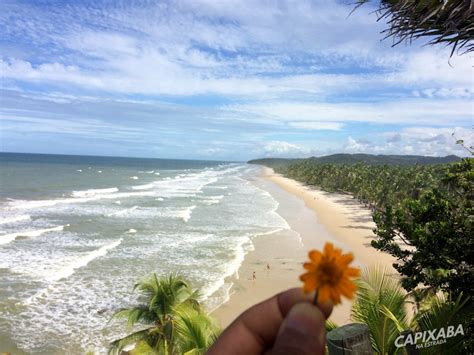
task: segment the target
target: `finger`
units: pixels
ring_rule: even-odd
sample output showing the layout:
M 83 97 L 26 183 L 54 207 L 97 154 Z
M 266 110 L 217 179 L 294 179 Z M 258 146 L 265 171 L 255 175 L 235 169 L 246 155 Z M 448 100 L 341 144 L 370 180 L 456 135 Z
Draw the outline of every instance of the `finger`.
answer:
M 221 335 L 212 347 L 209 349 L 207 354 L 227 354 L 231 355 L 242 354 L 258 354 L 272 346 L 284 318 L 295 304 L 302 302 L 312 302 L 315 293 L 306 295 L 303 293 L 301 288 L 292 288 L 277 295 L 252 307 L 239 316 Z M 318 305 L 327 319 L 332 311 L 332 303 L 327 303 L 323 305 Z
M 310 301 L 310 297 L 304 294 L 301 288 L 293 288 L 279 294 L 250 308 L 239 316 L 221 335 L 215 343 L 209 350 L 207 354 L 213 355 L 220 354 L 226 354 L 230 355 L 243 354 L 248 355 L 259 354 L 270 347 L 273 343 L 284 318 L 292 307 L 297 303 Z
M 323 314 L 326 320 L 327 319 L 329 318 L 331 314 L 333 309 L 333 305 L 330 301 L 323 304 L 318 303 L 317 306 L 319 309 Z
M 325 323 L 326 318 L 321 309 L 309 303 L 298 303 L 292 307 L 281 326 L 273 347 L 269 354 L 274 355 L 307 355 L 324 354 L 325 338 L 326 338 Z

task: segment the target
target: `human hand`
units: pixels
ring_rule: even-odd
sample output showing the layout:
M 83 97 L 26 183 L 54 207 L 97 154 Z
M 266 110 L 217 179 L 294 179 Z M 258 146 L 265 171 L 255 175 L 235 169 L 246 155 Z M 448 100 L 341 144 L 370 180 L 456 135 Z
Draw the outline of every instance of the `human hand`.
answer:
M 300 288 L 292 288 L 250 308 L 243 313 L 228 327 L 224 331 L 207 353 L 209 355 L 255 355 L 260 354 L 283 355 L 305 355 L 324 354 L 324 348 L 326 340 L 325 321 L 332 312 L 332 304 L 328 304 L 315 306 L 311 303 L 312 297 L 305 295 Z

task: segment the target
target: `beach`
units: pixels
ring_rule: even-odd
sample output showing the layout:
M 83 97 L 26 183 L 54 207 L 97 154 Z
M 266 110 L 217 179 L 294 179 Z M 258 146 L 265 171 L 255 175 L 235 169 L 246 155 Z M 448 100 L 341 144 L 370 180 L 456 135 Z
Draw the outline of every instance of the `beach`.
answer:
M 253 183 L 271 193 L 279 204 L 277 211 L 288 223 L 291 229 L 258 236 L 253 241 L 254 249 L 246 255 L 237 275 L 230 277 L 228 281 L 233 283 L 230 294 L 230 299 L 212 313 L 223 327 L 227 326 L 242 312 L 249 307 L 291 287 L 300 287 L 301 283 L 298 278 L 303 272 L 302 264 L 307 258 L 307 252 L 314 248 L 321 249 L 326 241 L 332 242 L 346 252 L 353 252 L 355 259 L 354 264 L 359 267 L 376 264 L 387 267 L 395 273 L 391 265 L 395 262 L 394 258 L 371 247 L 370 242 L 375 236 L 372 230 L 375 226 L 369 209 L 360 204 L 350 196 L 336 193 L 329 193 L 309 187 L 275 173 L 272 169 L 264 167 Z M 346 300 L 334 310 L 330 319 L 340 325 L 350 322 L 350 312 L 351 302 Z
M 180 272 L 193 287 L 201 291 L 203 305 L 215 315 L 224 328 L 245 309 L 287 288 L 301 286 L 299 279 L 308 251 L 313 248 L 322 249 L 326 240 L 355 255 L 355 265 L 362 266 L 377 262 L 388 266 L 392 261 L 390 257 L 368 247 L 373 227 L 369 211 L 347 196 L 312 190 L 258 165 L 214 162 L 103 157 L 0 154 L 0 172 L 4 182 L 0 195 L 0 308 L 0 351 L 15 353 L 58 353 L 81 354 L 91 350 L 105 351 L 110 341 L 125 335 L 127 331 L 124 322 L 110 319 L 117 309 L 136 304 L 138 294 L 132 290 L 135 283 L 154 273 L 163 278 L 173 272 Z M 335 309 L 332 319 L 340 325 L 349 322 L 350 303 L 346 302 Z M 33 175 L 35 179 L 33 184 L 28 177 Z

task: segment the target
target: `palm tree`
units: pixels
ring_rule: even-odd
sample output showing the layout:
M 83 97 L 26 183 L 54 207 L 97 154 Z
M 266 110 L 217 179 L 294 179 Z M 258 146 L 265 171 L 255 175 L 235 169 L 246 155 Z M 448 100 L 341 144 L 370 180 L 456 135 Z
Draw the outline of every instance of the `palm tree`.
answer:
M 421 332 L 436 329 L 446 328 L 448 326 L 457 326 L 462 323 L 465 330 L 472 320 L 473 311 L 472 304 L 469 304 L 469 299 L 460 294 L 455 300 L 449 295 L 438 293 L 430 304 L 430 307 L 416 314 L 413 322 L 417 331 Z M 458 336 L 447 339 L 446 343 L 430 348 L 424 349 L 423 354 L 429 355 L 433 354 L 467 354 L 472 352 L 472 339 L 468 336 L 464 337 Z M 471 346 L 469 351 L 467 346 Z
M 367 324 L 369 328 L 372 347 L 375 352 L 381 354 L 395 354 L 400 350 L 395 345 L 395 340 L 400 334 L 402 330 L 408 329 L 408 321 L 405 306 L 406 299 L 405 294 L 399 283 L 398 279 L 391 276 L 386 268 L 383 269 L 373 266 L 363 269 L 360 280 L 358 282 L 358 290 L 355 302 L 353 304 L 351 314 L 354 321 Z
M 109 354 L 118 354 L 126 345 L 136 344 L 135 353 L 160 354 L 173 354 L 182 353 L 196 349 L 200 351 L 205 347 L 210 345 L 211 341 L 216 333 L 216 328 L 211 320 L 202 310 L 198 300 L 198 292 L 190 287 L 187 282 L 183 280 L 181 276 L 172 274 L 168 277 L 159 279 L 155 273 L 148 278 L 136 284 L 133 290 L 138 290 L 143 303 L 133 307 L 119 310 L 114 316 L 115 318 L 126 319 L 129 329 L 138 323 L 147 326 L 111 343 Z
M 469 325 L 473 311 L 469 307 L 469 299 L 460 294 L 455 300 L 449 295 L 442 292 L 434 293 L 431 288 L 427 288 L 408 293 L 404 292 L 397 277 L 390 275 L 387 270 L 374 266 L 363 269 L 361 278 L 358 282 L 358 292 L 352 308 L 352 319 L 357 322 L 368 324 L 373 351 L 379 354 L 391 354 L 404 353 L 404 349 L 395 347 L 395 340 L 403 331 L 408 330 L 415 332 L 431 331 L 449 326 L 463 324 L 465 330 Z M 466 342 L 465 338 L 459 336 L 448 339 L 446 343 L 429 348 L 423 349 L 422 353 L 427 355 L 444 353 L 448 354 L 469 353 L 466 349 L 472 344 Z M 410 303 L 417 303 L 413 318 L 409 323 L 406 307 Z

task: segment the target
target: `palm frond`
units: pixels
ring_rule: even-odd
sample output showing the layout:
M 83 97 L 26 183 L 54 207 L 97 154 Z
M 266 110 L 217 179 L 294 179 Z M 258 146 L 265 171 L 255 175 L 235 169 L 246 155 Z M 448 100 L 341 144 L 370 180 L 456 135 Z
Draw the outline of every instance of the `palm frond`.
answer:
M 417 331 L 423 332 L 429 330 L 445 328 L 445 329 L 449 326 L 454 326 L 456 329 L 460 324 L 464 325 L 464 329 L 466 329 L 467 322 L 472 321 L 472 310 L 466 310 L 466 305 L 468 305 L 469 299 L 461 294 L 454 300 L 448 295 L 438 294 L 435 300 L 430 308 L 418 314 L 415 320 L 417 327 Z M 448 354 L 463 353 L 462 346 L 463 337 L 458 336 L 456 337 L 448 338 L 446 343 L 436 346 L 435 349 L 426 349 L 427 354 L 435 354 L 444 353 Z
M 129 351 L 129 355 L 161 355 L 165 352 L 159 350 L 153 349 L 147 342 L 143 341 L 138 341 L 140 342 L 137 342 L 134 348 Z
M 410 42 L 414 39 L 427 37 L 429 45 L 441 44 L 452 45 L 451 57 L 456 49 L 461 53 L 465 53 L 474 51 L 474 28 L 473 23 L 474 5 L 472 1 L 458 0 L 433 0 L 429 1 L 407 0 L 383 0 L 378 3 L 378 8 L 379 20 L 387 19 L 388 28 L 384 31 L 386 38 L 390 37 L 394 38 L 394 46 L 402 42 Z M 356 8 L 365 3 L 369 2 L 369 0 L 358 0 Z
M 327 320 L 325 323 L 325 328 L 327 332 L 331 332 L 330 331 L 335 329 L 339 327 L 336 323 L 331 320 Z
M 140 341 L 144 340 L 146 341 L 149 337 L 150 332 L 153 328 L 151 327 L 134 332 L 124 337 L 111 342 L 108 351 L 108 355 L 117 355 L 128 345 L 134 344 Z
M 356 300 L 353 304 L 351 313 L 354 320 L 368 325 L 373 349 L 379 353 L 395 353 L 397 350 L 394 344 L 396 339 L 399 335 L 401 328 L 407 329 L 407 315 L 404 308 L 405 302 L 405 295 L 397 279 L 390 276 L 387 268 L 382 268 L 374 266 L 363 269 L 361 278 L 358 282 L 358 289 Z
M 380 308 L 381 313 L 385 315 L 387 317 L 393 322 L 397 329 L 400 333 L 406 330 L 406 324 L 399 320 L 385 305 L 381 305 L 381 310 Z
M 218 328 L 214 323 L 213 319 L 203 313 L 198 313 L 192 308 L 187 312 L 183 312 L 177 320 L 176 325 L 176 331 L 178 335 L 179 343 L 179 347 L 183 353 L 193 350 L 198 350 L 204 353 L 213 343 L 217 337 Z
M 112 317 L 119 319 L 127 319 L 127 327 L 129 328 L 133 327 L 137 323 L 141 323 L 148 324 L 153 323 L 156 319 L 156 315 L 152 312 L 150 312 L 149 308 L 145 305 L 139 305 L 128 309 L 122 309 L 116 312 Z

